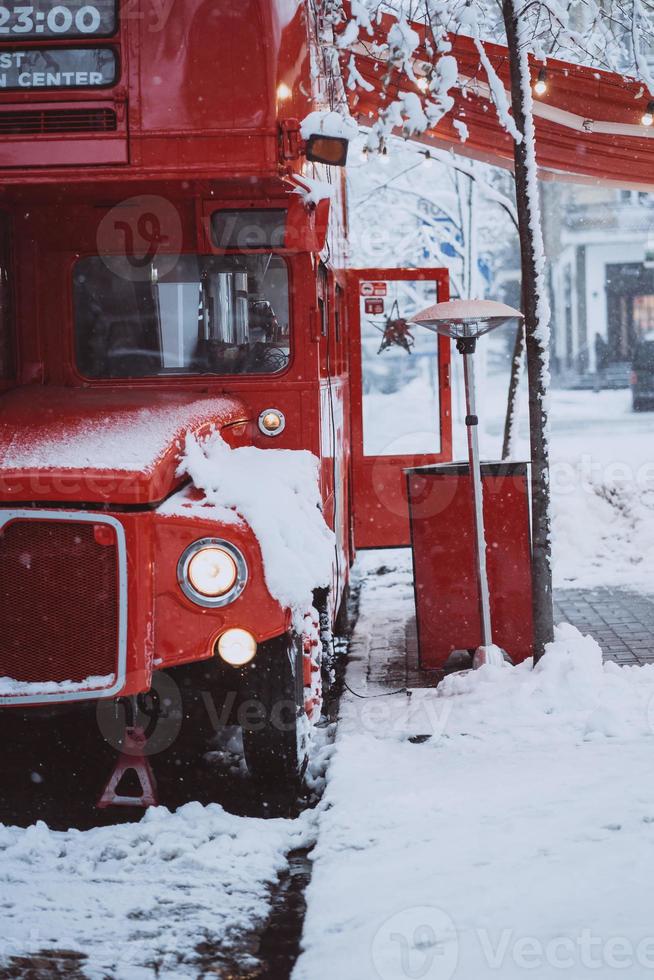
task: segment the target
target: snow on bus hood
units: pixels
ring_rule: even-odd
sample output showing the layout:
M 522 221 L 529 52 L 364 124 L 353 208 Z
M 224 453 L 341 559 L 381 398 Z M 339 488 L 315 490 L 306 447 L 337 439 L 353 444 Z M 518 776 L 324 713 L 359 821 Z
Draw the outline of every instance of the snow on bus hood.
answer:
M 312 589 L 331 586 L 336 539 L 323 517 L 319 481 L 319 460 L 311 452 L 304 450 L 266 450 L 251 446 L 230 448 L 217 432 L 205 437 L 187 436 L 180 472 L 190 476 L 195 487 L 204 492 L 204 503 L 215 510 L 216 519 L 224 522 L 226 513 L 235 513 L 245 520 L 257 537 L 263 558 L 265 582 L 270 593 L 283 607 L 292 611 L 294 627 L 301 633 L 304 615 L 313 605 Z M 178 512 L 172 501 L 163 505 L 159 512 Z
M 200 434 L 247 417 L 242 403 L 230 397 L 184 392 L 156 391 L 151 388 L 134 389 L 98 388 L 90 389 L 29 386 L 9 392 L 0 398 L 0 501 L 55 501 L 124 504 L 146 504 L 160 501 L 181 484 L 183 477 L 177 471 L 184 439 L 189 434 Z

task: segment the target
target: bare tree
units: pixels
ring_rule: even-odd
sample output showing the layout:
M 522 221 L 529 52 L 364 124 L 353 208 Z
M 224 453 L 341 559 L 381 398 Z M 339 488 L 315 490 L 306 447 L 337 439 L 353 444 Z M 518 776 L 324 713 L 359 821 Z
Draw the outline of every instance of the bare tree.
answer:
M 503 0 L 502 4 L 510 66 L 512 111 L 516 126 L 523 139 L 514 140 L 514 157 L 522 274 L 522 294 L 525 342 L 529 390 L 530 443 L 532 467 L 532 564 L 534 607 L 535 662 L 544 654 L 545 645 L 553 639 L 553 620 L 549 448 L 549 423 L 547 401 L 549 374 L 549 327 L 550 313 L 544 276 L 545 260 L 541 226 L 532 101 L 531 79 L 525 35 L 526 22 L 520 19 L 515 0 Z

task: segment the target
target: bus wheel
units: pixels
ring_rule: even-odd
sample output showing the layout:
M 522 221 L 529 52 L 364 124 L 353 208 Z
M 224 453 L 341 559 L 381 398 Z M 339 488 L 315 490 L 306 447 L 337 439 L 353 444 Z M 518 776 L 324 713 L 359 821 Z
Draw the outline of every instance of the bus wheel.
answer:
M 302 666 L 302 642 L 294 635 L 288 633 L 261 644 L 255 659 L 244 673 L 240 708 L 244 755 L 250 775 L 261 786 L 270 787 L 299 788 L 308 762 L 308 737 L 310 725 L 304 707 L 304 692 Z

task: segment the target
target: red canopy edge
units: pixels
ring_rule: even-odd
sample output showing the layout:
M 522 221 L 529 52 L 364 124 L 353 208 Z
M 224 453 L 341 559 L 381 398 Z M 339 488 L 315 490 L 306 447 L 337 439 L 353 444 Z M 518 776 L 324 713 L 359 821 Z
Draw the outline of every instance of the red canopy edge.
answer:
M 609 183 L 647 190 L 654 190 L 654 127 L 644 127 L 640 121 L 651 97 L 644 85 L 619 75 L 548 58 L 546 66 L 547 93 L 534 97 L 537 157 L 542 178 Z M 491 100 L 488 80 L 473 39 L 459 36 L 451 38 L 453 56 L 457 59 L 459 78 L 456 90 L 450 90 L 456 106 L 431 130 L 410 138 L 428 146 L 448 148 L 462 155 L 504 167 L 513 166 L 513 140 L 503 128 Z M 390 68 L 383 55 L 376 57 L 376 46 L 385 38 L 392 19 L 386 18 L 377 29 L 377 37 L 368 39 L 363 31 L 356 49 L 341 54 L 344 72 L 353 54 L 358 72 L 373 87 L 369 93 L 360 86 L 348 93 L 350 112 L 362 126 L 370 126 L 382 108 L 403 92 L 424 93 L 405 76 Z M 507 92 L 509 87 L 508 51 L 502 46 L 484 42 L 484 50 Z M 421 39 L 412 64 L 417 77 L 425 75 L 431 65 L 424 43 L 425 27 L 419 24 L 410 23 Z M 453 122 L 464 122 L 470 134 L 464 142 Z M 536 80 L 544 63 L 531 60 L 532 81 Z

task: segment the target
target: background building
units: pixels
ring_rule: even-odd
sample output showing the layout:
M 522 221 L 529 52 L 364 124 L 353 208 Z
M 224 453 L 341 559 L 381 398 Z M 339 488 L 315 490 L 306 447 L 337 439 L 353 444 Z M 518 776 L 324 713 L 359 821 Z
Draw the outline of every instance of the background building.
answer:
M 542 186 L 544 227 L 551 279 L 553 344 L 553 372 L 561 383 L 577 386 L 627 386 L 634 345 L 643 333 L 654 329 L 654 198 L 646 193 L 580 185 L 548 183 Z

